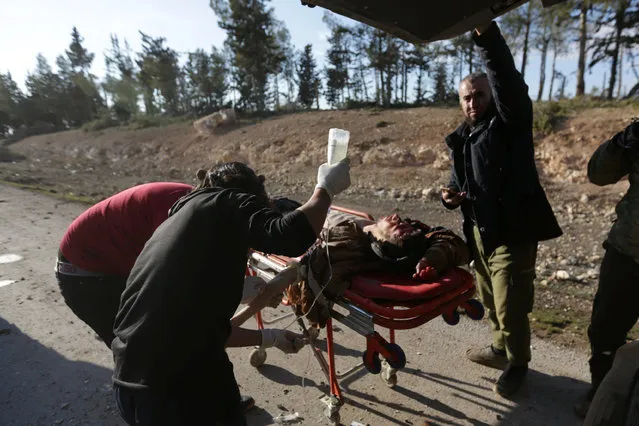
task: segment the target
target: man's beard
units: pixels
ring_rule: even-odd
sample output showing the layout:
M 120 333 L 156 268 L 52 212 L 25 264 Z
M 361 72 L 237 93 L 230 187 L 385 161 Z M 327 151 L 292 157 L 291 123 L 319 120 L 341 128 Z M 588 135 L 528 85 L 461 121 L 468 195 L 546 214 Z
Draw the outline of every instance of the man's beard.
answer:
M 472 128 L 473 128 L 485 121 L 490 121 L 496 114 L 496 108 L 494 102 L 491 101 L 490 105 L 487 108 L 482 115 L 475 118 L 472 118 L 466 115 L 466 123 Z

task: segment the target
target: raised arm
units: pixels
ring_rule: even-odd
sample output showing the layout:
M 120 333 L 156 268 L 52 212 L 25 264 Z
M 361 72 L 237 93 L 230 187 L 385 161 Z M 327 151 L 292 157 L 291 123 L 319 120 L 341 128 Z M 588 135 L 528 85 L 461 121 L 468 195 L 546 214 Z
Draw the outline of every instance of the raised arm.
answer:
M 590 158 L 588 165 L 588 178 L 593 184 L 601 186 L 615 183 L 631 171 L 632 158 L 639 155 L 639 122 L 635 122 L 629 126 L 623 131 L 618 133 L 611 139 L 600 145 Z
M 532 103 L 528 94 L 528 87 L 515 65 L 513 57 L 496 23 L 492 22 L 484 27 L 477 28 L 473 33 L 473 39 L 486 66 L 486 71 L 498 114 L 506 124 L 522 124 L 532 120 Z

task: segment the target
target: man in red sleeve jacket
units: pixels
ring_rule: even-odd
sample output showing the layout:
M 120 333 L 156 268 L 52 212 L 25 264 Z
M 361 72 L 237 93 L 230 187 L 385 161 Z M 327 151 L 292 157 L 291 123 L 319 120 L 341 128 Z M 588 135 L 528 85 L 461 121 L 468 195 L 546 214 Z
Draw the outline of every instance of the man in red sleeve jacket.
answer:
M 78 317 L 92 328 L 110 349 L 114 337 L 113 324 L 128 277 L 138 255 L 157 227 L 167 219 L 169 210 L 176 201 L 193 190 L 192 186 L 180 183 L 156 182 L 140 185 L 130 188 L 102 201 L 88 209 L 72 222 L 63 237 L 59 249 L 55 271 L 59 286 L 65 302 Z

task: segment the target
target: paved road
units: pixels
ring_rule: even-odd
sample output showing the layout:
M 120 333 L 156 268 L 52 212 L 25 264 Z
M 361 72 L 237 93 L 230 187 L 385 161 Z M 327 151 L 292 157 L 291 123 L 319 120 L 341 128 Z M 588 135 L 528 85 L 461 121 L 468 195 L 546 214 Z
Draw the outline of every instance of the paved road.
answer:
M 67 226 L 86 207 L 38 194 L 0 186 L 0 424 L 86 424 L 121 425 L 110 391 L 112 359 L 108 350 L 81 321 L 77 320 L 61 299 L 53 273 L 53 262 L 60 239 Z M 491 390 L 497 371 L 468 363 L 462 355 L 469 345 L 488 343 L 490 333 L 485 321 L 476 322 L 464 317 L 457 326 L 447 326 L 440 317 L 419 328 L 398 333 L 398 341 L 407 354 L 408 365 L 398 376 L 398 385 L 390 390 L 378 377 L 361 371 L 340 381 L 348 402 L 341 410 L 342 423 L 349 425 L 354 421 L 371 425 L 580 425 L 571 410 L 572 401 L 587 387 L 587 359 L 585 354 L 559 348 L 539 340 L 534 340 L 532 369 L 525 387 L 515 400 L 509 401 L 494 394 Z M 251 349 L 229 350 L 242 391 L 254 396 L 258 406 L 249 416 L 249 425 L 268 425 L 285 410 L 300 413 L 302 424 L 330 424 L 324 417 L 320 398 L 326 389 L 325 380 L 316 361 L 307 349 L 295 355 L 286 355 L 273 351 L 269 352 L 267 363 L 258 372 L 248 364 Z M 339 329 L 335 334 L 338 370 L 344 370 L 358 361 L 365 344 L 364 339 L 338 324 Z M 264 313 L 268 317 L 278 313 L 271 310 Z

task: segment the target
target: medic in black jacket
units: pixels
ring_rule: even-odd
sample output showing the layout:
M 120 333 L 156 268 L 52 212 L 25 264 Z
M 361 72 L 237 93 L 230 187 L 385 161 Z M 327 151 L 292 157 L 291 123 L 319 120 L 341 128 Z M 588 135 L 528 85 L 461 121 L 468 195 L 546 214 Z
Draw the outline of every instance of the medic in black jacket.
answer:
M 240 303 L 249 249 L 291 256 L 300 256 L 314 243 L 324 221 L 333 196 L 350 185 L 348 161 L 331 166 L 320 165 L 316 190 L 307 203 L 284 216 L 271 207 L 263 185 L 263 179 L 242 163 L 226 163 L 207 172 L 197 172 L 200 183 L 193 192 L 177 201 L 171 209 L 169 218 L 158 228 L 142 250 L 129 276 L 114 326 L 115 338 L 112 345 L 115 360 L 114 389 L 121 414 L 128 423 L 138 425 L 185 424 L 244 425 L 245 421 L 232 365 L 225 351 L 225 346 L 275 346 L 288 353 L 297 352 L 300 336 L 281 330 L 265 330 L 231 329 L 229 321 Z

